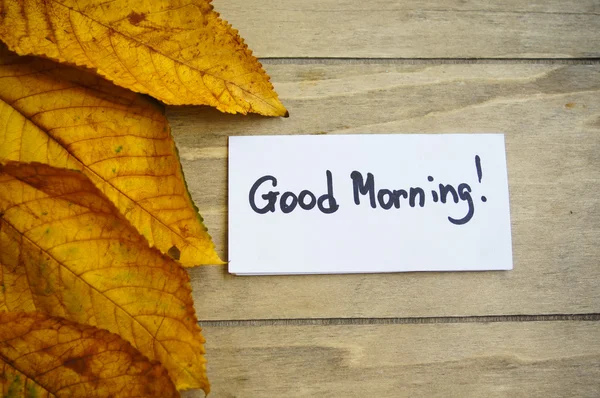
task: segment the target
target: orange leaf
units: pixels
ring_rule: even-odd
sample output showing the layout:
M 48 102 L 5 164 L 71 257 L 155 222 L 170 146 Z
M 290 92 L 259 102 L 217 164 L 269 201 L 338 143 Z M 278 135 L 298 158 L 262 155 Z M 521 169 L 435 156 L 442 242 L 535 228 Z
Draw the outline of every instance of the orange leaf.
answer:
M 10 161 L 43 163 L 56 167 L 80 170 L 90 179 L 149 242 L 164 253 L 179 254 L 181 263 L 185 266 L 204 264 L 222 264 L 186 188 L 176 149 L 164 111 L 163 106 L 148 98 L 120 88 L 93 74 L 34 57 L 18 57 L 4 49 L 0 54 L 0 163 Z
M 0 20 L 0 39 L 20 55 L 34 54 L 95 69 L 100 74 L 119 85 L 137 92 L 146 93 L 168 104 L 180 105 L 185 104 L 211 105 L 224 112 L 245 114 L 251 112 L 272 116 L 285 116 L 286 112 L 261 65 L 252 54 L 234 29 L 220 18 L 208 0 L 155 0 L 151 1 L 135 0 L 124 1 L 26 0 L 4 2 Z
M 0 389 L 5 397 L 37 397 L 50 395 L 60 397 L 131 397 L 135 396 L 154 397 L 175 397 L 179 396 L 165 369 L 158 362 L 151 362 L 128 343 L 116 335 L 100 329 L 75 323 L 59 318 L 49 317 L 40 313 L 0 313 Z
M 10 163 L 0 168 L 0 261 L 3 293 L 0 297 L 0 310 L 15 311 L 40 311 L 52 316 L 59 316 L 75 322 L 101 327 L 118 334 L 152 360 L 158 360 L 165 366 L 178 389 L 198 388 L 209 389 L 205 371 L 203 340 L 195 315 L 188 273 L 171 259 L 154 249 L 148 248 L 147 243 L 120 215 L 114 207 L 82 173 L 40 165 Z

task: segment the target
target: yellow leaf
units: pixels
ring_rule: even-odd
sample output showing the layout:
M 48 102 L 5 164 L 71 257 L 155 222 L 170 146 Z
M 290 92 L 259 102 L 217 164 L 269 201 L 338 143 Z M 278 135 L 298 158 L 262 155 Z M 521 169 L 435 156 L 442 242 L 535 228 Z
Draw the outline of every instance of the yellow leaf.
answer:
M 41 397 L 46 396 L 69 397 L 175 397 L 179 396 L 165 369 L 159 363 L 150 361 L 120 337 L 107 331 L 38 313 L 0 313 L 0 389 L 3 397 Z
M 96 75 L 35 57 L 19 57 L 5 50 L 0 52 L 0 163 L 10 161 L 43 163 L 56 167 L 80 170 L 92 181 L 147 240 L 165 254 L 174 247 L 183 266 L 205 264 L 222 264 L 186 188 L 176 149 L 162 105 L 153 100 L 117 87 Z
M 0 18 L 0 39 L 20 55 L 34 54 L 94 69 L 100 74 L 119 85 L 137 92 L 146 93 L 168 104 L 179 105 L 186 104 L 211 105 L 224 112 L 245 114 L 251 112 L 272 116 L 284 116 L 287 112 L 279 100 L 261 65 L 252 54 L 234 29 L 219 17 L 208 0 L 131 0 L 127 1 L 26 0 L 3 2 Z
M 179 264 L 156 250 L 148 247 L 146 242 L 129 224 L 82 173 L 40 165 L 11 163 L 0 167 L 0 259 L 3 293 L 0 297 L 0 311 L 40 311 L 52 316 L 59 316 L 75 322 L 101 327 L 118 334 L 152 360 L 158 360 L 165 366 L 178 389 L 202 388 L 208 391 L 208 382 L 206 378 L 203 339 L 195 315 L 188 274 Z

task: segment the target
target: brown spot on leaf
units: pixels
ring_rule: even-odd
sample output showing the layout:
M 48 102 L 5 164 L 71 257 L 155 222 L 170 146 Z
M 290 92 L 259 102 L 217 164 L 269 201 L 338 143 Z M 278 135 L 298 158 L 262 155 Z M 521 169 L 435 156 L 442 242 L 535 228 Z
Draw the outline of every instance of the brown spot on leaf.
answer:
M 105 330 L 68 321 L 63 318 L 51 317 L 39 312 L 0 312 L 0 389 L 3 397 L 75 396 L 80 397 L 155 397 L 174 398 L 179 396 L 173 383 L 168 376 L 167 370 L 157 362 L 149 360 L 123 339 Z M 36 383 L 42 376 L 44 381 L 43 387 Z M 209 390 L 207 381 L 204 389 Z M 127 375 L 125 379 L 116 376 Z M 26 356 L 26 361 L 18 360 Z M 186 360 L 181 366 L 190 363 Z
M 151 385 L 152 384 L 148 383 L 145 386 L 145 393 L 149 396 L 151 396 L 153 392 L 153 388 L 152 390 Z
M 64 366 L 73 370 L 79 374 L 82 375 L 89 373 L 89 369 L 87 359 L 82 357 L 75 357 L 65 360 L 63 363 Z
M 175 260 L 179 260 L 181 252 L 180 251 L 176 246 L 172 246 L 168 251 L 167 254 L 172 258 Z
M 136 25 L 136 26 L 141 22 L 145 20 L 146 20 L 146 15 L 143 13 L 137 13 L 134 11 L 132 11 L 127 17 L 129 21 L 132 25 Z
M 566 104 L 565 103 L 565 107 L 569 109 L 571 109 L 575 107 L 576 105 L 576 103 L 570 102 Z

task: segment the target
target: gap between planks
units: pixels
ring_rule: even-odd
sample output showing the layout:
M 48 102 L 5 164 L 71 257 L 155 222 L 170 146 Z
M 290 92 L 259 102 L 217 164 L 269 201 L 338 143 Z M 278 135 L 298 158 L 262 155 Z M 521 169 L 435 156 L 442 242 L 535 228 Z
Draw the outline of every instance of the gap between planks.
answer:
M 306 319 L 302 318 L 292 319 L 257 319 L 235 320 L 202 320 L 198 323 L 203 327 L 249 327 L 272 326 L 309 326 L 370 325 L 390 325 L 413 324 L 445 324 L 468 323 L 490 323 L 523 322 L 541 322 L 584 321 L 600 321 L 600 313 L 587 313 L 585 314 L 554 314 L 520 315 L 476 316 L 434 317 L 385 318 L 322 318 Z
M 525 64 L 568 65 L 600 65 L 600 58 L 521 58 L 517 59 L 513 58 L 356 58 L 350 57 L 346 58 L 340 57 L 292 57 L 288 58 L 284 57 L 265 57 L 258 60 L 265 65 L 300 64 L 327 64 L 332 65 L 355 64 L 385 64 L 430 65 L 449 64 L 457 65 L 464 64 L 498 64 L 502 65 Z

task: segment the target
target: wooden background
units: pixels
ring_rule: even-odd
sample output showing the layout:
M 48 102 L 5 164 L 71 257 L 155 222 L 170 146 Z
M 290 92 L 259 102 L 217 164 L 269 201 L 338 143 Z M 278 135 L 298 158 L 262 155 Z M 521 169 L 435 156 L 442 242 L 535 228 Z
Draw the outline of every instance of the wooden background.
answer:
M 434 273 L 261 277 L 233 277 L 221 266 L 190 270 L 198 314 L 206 337 L 208 371 L 215 397 L 305 397 L 600 396 L 600 43 L 600 1 L 518 0 L 375 1 L 329 0 L 215 0 L 215 8 L 237 28 L 263 64 L 291 115 L 290 119 L 224 115 L 210 108 L 171 107 L 168 111 L 191 193 L 199 206 L 222 258 L 227 259 L 227 137 L 232 135 L 295 134 L 506 132 L 514 258 L 513 272 Z

